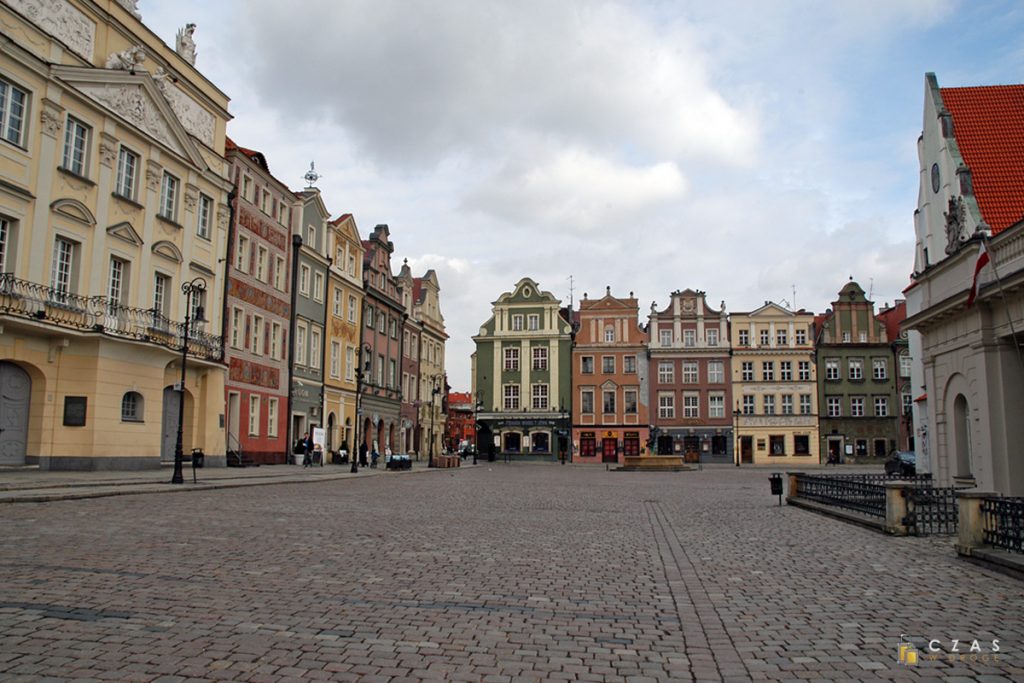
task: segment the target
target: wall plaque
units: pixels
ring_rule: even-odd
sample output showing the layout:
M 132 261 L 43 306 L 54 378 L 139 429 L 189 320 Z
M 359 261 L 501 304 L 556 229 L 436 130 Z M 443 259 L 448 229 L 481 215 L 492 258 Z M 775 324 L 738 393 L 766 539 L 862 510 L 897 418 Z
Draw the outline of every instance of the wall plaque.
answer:
M 87 397 L 83 396 L 65 396 L 63 422 L 63 426 L 84 426 L 86 422 Z

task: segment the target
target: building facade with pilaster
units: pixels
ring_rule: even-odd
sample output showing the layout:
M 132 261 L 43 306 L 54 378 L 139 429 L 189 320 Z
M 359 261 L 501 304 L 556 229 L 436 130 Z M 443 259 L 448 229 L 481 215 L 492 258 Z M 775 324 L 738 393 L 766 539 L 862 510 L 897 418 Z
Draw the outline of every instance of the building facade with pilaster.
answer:
M 223 462 L 225 452 L 222 323 L 225 270 L 217 265 L 226 248 L 230 183 L 224 153 L 228 98 L 196 68 L 192 37 L 173 50 L 151 32 L 130 5 L 109 0 L 75 0 L 47 3 L 10 0 L 0 4 L 4 37 L 0 65 L 0 419 L 0 465 L 38 464 L 42 470 L 153 469 L 174 458 L 180 414 L 183 449 L 202 448 L 211 463 Z M 191 296 L 182 291 L 187 282 L 196 285 Z M 183 350 L 187 368 L 181 385 Z M 192 322 L 185 337 L 185 316 Z
M 413 280 L 412 298 L 413 316 L 420 327 L 418 358 L 420 374 L 418 422 L 424 453 L 441 454 L 446 446 L 444 438 L 448 389 L 445 361 L 447 334 L 440 304 L 440 284 L 435 271 L 430 269 L 422 276 Z M 434 393 L 435 387 L 439 393 Z
M 492 315 L 473 338 L 475 343 L 474 384 L 484 406 L 477 415 L 481 452 L 513 459 L 555 459 L 561 456 L 567 457 L 571 430 L 571 324 L 563 314 L 560 301 L 549 292 L 541 290 L 535 281 L 527 277 L 520 280 L 511 291 L 501 294 L 493 304 Z

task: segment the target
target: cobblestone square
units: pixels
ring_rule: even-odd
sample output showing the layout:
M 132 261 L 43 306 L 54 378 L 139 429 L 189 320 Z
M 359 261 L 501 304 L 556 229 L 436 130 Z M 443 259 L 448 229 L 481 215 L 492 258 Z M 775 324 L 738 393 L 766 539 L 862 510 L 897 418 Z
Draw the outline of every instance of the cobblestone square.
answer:
M 884 679 L 1009 681 L 1024 679 L 1024 583 L 957 559 L 950 538 L 893 538 L 790 506 L 779 507 L 769 491 L 767 470 L 723 468 L 677 473 L 613 473 L 599 467 L 496 464 L 458 470 L 195 492 L 4 505 L 0 573 L 0 679 L 7 681 L 80 680 L 156 681 L 221 680 L 272 682 L 308 680 L 369 681 L 457 680 L 498 683 L 515 681 L 862 680 Z M 900 634 L 912 635 L 923 660 L 912 667 L 896 662 Z M 923 644 L 934 638 L 948 651 L 957 638 L 963 658 L 943 654 L 933 662 Z M 968 652 L 975 639 L 982 652 Z

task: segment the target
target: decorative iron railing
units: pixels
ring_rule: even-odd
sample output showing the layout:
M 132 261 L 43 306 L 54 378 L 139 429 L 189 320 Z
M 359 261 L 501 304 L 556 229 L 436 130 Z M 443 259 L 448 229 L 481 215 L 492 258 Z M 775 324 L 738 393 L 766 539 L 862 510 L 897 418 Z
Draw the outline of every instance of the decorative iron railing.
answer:
M 0 313 L 41 321 L 60 327 L 153 343 L 178 351 L 182 350 L 184 324 L 169 320 L 156 310 L 127 307 L 106 297 L 99 296 L 87 297 L 13 277 L 10 273 L 0 274 Z M 188 338 L 188 353 L 195 357 L 210 360 L 221 360 L 223 356 L 222 338 L 202 331 L 191 323 Z
M 834 479 L 872 484 L 883 484 L 896 481 L 907 482 L 912 485 L 916 485 L 927 486 L 932 484 L 932 473 L 925 473 L 909 476 L 900 476 L 899 474 L 871 473 L 844 473 L 844 474 L 832 473 L 823 475 L 807 475 L 810 476 L 825 476 Z
M 991 546 L 1016 553 L 1024 554 L 1024 497 L 1000 497 L 998 498 L 986 498 L 981 503 L 981 509 L 983 521 L 983 538 L 985 544 Z
M 797 488 L 796 497 L 840 508 L 848 509 L 885 520 L 886 515 L 885 486 L 881 483 L 868 482 L 844 476 L 798 474 L 796 476 Z
M 956 534 L 958 528 L 959 506 L 956 493 L 957 489 L 953 487 L 911 486 L 903 490 L 907 505 L 907 514 L 904 521 L 908 534 L 919 536 Z

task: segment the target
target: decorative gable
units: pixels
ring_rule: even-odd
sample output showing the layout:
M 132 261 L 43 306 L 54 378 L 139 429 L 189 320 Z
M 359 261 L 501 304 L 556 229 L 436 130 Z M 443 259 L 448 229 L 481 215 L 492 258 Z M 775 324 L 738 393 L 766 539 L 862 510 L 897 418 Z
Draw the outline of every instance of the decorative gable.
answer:
M 74 199 L 59 199 L 50 204 L 51 210 L 64 217 L 85 225 L 92 227 L 97 223 L 92 213 L 86 205 L 79 201 Z
M 134 246 L 142 246 L 143 240 L 129 222 L 121 222 L 110 226 L 106 230 L 107 234 L 111 236 L 126 242 Z
M 179 264 L 183 262 L 182 254 L 176 245 L 168 241 L 159 241 L 153 245 L 152 252 L 157 255 Z

